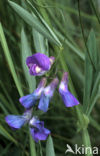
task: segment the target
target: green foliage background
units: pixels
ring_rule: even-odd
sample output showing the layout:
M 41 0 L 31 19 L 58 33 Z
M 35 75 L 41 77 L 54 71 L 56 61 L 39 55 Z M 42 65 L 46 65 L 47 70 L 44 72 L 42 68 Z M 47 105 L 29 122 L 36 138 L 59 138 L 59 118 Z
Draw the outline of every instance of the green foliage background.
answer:
M 26 13 L 17 12 L 12 5 L 11 1 L 1 0 L 0 3 L 0 53 L 0 144 L 0 156 L 35 156 L 35 152 L 37 156 L 52 156 L 55 149 L 56 156 L 65 156 L 66 144 L 71 145 L 74 149 L 74 144 L 78 144 L 80 147 L 85 141 L 86 145 L 90 145 L 89 141 L 91 140 L 91 146 L 100 146 L 100 103 L 99 98 L 100 88 L 99 90 L 100 72 L 99 54 L 100 42 L 100 4 L 99 0 L 95 0 L 95 2 L 91 0 L 78 1 L 72 0 L 23 0 L 19 1 L 15 0 L 12 1 L 18 4 L 29 12 L 31 16 L 26 17 Z M 12 131 L 5 122 L 5 116 L 8 114 L 21 114 L 24 110 L 18 101 L 19 97 L 30 93 L 34 90 L 41 78 L 31 77 L 29 74 L 25 62 L 26 57 L 35 53 L 40 52 L 50 56 L 56 56 L 57 61 L 48 79 L 48 82 L 57 74 L 60 80 L 61 79 L 62 71 L 69 71 L 70 75 L 69 82 L 69 88 L 72 93 L 77 96 L 80 102 L 80 106 L 77 108 L 65 108 L 65 107 L 57 91 L 51 101 L 49 111 L 45 114 L 40 115 L 40 112 L 33 112 L 39 115 L 40 119 L 45 121 L 45 127 L 51 130 L 51 134 L 54 144 L 54 148 L 50 137 L 47 142 L 44 141 L 38 144 L 34 144 L 33 140 L 29 135 L 27 125 L 18 131 Z M 84 142 L 85 129 L 87 132 L 87 126 L 90 138 L 87 137 Z M 29 2 L 34 6 L 32 7 Z M 52 154 L 49 154 L 51 150 Z M 89 153 L 88 156 L 92 156 Z M 80 115 L 82 117 L 81 121 Z

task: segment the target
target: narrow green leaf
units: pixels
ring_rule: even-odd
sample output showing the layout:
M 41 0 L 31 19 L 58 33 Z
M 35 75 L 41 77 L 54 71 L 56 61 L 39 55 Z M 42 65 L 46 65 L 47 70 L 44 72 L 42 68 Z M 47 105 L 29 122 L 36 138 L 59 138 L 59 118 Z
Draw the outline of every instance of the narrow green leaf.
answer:
M 58 40 L 55 40 L 55 39 L 52 35 L 40 21 L 41 20 L 39 20 L 35 18 L 33 18 L 35 17 L 31 15 L 28 11 L 21 7 L 17 4 L 11 1 L 9 1 L 10 6 L 14 9 L 19 16 L 28 24 L 33 27 L 39 32 L 46 38 L 56 44 L 60 46 L 62 45 L 56 41 Z
M 98 89 L 98 90 L 95 96 L 91 97 L 90 102 L 91 106 L 90 104 L 89 108 L 87 112 L 88 117 L 89 116 L 93 109 L 93 108 L 97 101 L 100 96 L 100 85 Z
M 15 143 L 16 144 L 18 144 L 16 140 L 7 132 L 1 124 L 0 125 L 0 134 L 2 135 L 7 139 Z
M 84 109 L 85 113 L 89 115 L 93 108 L 97 100 L 99 95 L 97 94 L 98 90 L 98 85 L 100 81 L 100 73 L 96 72 L 94 74 L 94 72 L 93 65 L 96 67 L 94 68 L 97 69 L 97 63 L 98 55 L 96 45 L 96 41 L 95 34 L 93 30 L 91 30 L 89 35 L 87 44 L 88 46 L 89 54 L 91 58 L 91 59 L 93 63 L 93 64 L 92 66 L 89 56 L 87 56 L 88 54 L 86 54 L 86 73 L 85 76 L 86 74 L 85 81 L 85 87 L 84 102 Z
M 43 35 L 42 35 L 34 29 L 33 28 L 33 33 L 34 45 L 37 53 L 38 52 L 43 53 L 44 54 L 48 56 L 49 56 L 48 49 L 48 43 L 47 39 L 44 38 Z
M 85 86 L 84 91 L 83 106 L 85 114 L 87 111 L 86 111 L 89 107 L 90 103 L 89 102 L 91 94 L 93 82 L 93 78 L 94 74 L 93 76 L 94 69 L 93 71 L 93 65 L 91 64 L 91 60 L 92 60 L 93 64 L 94 64 L 93 58 L 94 54 L 92 53 L 94 53 L 93 49 L 94 49 L 92 45 L 93 43 L 92 36 L 93 38 L 93 34 L 91 31 L 88 38 L 87 47 L 88 45 L 89 54 L 88 56 L 88 54 L 86 51 L 85 62 Z M 91 57 L 91 59 L 90 61 L 90 58 Z M 90 56 L 89 58 L 89 55 L 90 55 Z
M 21 50 L 22 66 L 24 71 L 25 77 L 28 83 L 29 87 L 30 93 L 33 92 L 33 91 L 36 87 L 36 82 L 35 77 L 30 75 L 29 72 L 29 70 L 26 64 L 26 59 L 27 57 L 32 55 L 31 49 L 30 49 L 27 38 L 25 33 L 24 28 L 23 28 L 21 32 L 21 48 L 22 46 Z
M 91 59 L 92 59 L 93 63 L 95 66 L 96 69 L 97 67 L 97 60 L 98 56 L 97 53 L 96 40 L 95 34 L 93 28 L 90 32 L 88 40 L 88 47 Z
M 2 47 L 4 51 L 5 56 L 7 60 L 11 73 L 14 80 L 17 88 L 20 95 L 21 96 L 23 96 L 23 92 L 21 86 L 21 85 L 17 77 L 17 76 L 14 66 L 10 53 L 8 47 L 5 36 L 3 30 L 1 23 L 0 24 L 0 39 Z
M 49 136 L 46 144 L 46 156 L 55 156 L 54 145 L 53 146 L 53 141 L 51 136 Z
M 100 71 L 96 77 L 95 81 L 91 95 L 92 100 L 96 95 L 98 91 L 98 89 L 100 82 Z
M 85 69 L 85 82 L 84 95 L 83 102 L 84 106 L 83 104 L 84 112 L 86 112 L 86 110 L 89 106 L 89 102 L 91 91 L 92 84 L 93 80 L 93 67 L 90 61 L 88 54 L 86 52 L 86 56 Z
M 92 91 L 91 96 L 89 100 L 89 104 L 91 105 L 88 105 L 86 109 L 87 109 L 86 114 L 88 114 L 88 116 L 91 112 L 96 102 L 99 97 L 99 95 L 98 90 L 100 93 L 99 89 L 100 79 L 100 71 L 96 77 L 96 78 Z

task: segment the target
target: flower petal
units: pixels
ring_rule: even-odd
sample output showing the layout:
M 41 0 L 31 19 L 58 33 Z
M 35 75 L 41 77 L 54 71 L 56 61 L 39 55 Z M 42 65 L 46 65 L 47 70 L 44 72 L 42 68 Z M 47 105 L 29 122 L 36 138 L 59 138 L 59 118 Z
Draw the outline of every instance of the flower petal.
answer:
M 41 95 L 38 107 L 39 109 L 45 112 L 47 112 L 50 100 L 50 97 L 44 95 L 46 94 L 42 93 L 42 95 Z
M 46 88 L 45 87 L 43 93 L 41 95 L 38 107 L 39 109 L 45 112 L 49 109 L 48 108 L 50 100 L 52 97 L 54 93 L 55 89 L 57 86 L 59 82 L 58 78 L 57 78 L 53 79 L 53 80 Z
M 57 86 L 59 82 L 58 78 L 54 78 L 50 84 L 45 88 L 44 87 L 44 92 L 45 96 L 47 96 L 51 98 L 52 97 Z
M 19 129 L 25 124 L 26 120 L 23 116 L 15 115 L 8 115 L 8 117 L 7 115 L 5 119 L 9 126 L 15 129 Z
M 22 105 L 27 109 L 28 109 L 35 105 L 37 99 L 38 100 L 40 98 L 41 94 L 43 91 L 46 84 L 46 79 L 47 78 L 43 77 L 38 85 L 38 86 L 34 91 L 32 94 L 29 94 L 20 98 L 19 100 Z
M 59 89 L 60 94 L 64 103 L 66 107 L 72 107 L 79 104 L 79 101 L 68 91 L 64 91 Z
M 40 53 L 37 53 L 33 55 L 28 57 L 26 60 L 26 64 L 27 64 L 29 68 L 32 64 L 36 64 L 36 65 L 44 70 L 49 70 L 51 62 L 50 64 L 50 62 L 49 57 L 44 54 Z
M 68 73 L 66 72 L 64 72 L 62 78 L 61 82 L 59 86 L 59 92 L 66 107 L 72 107 L 79 104 L 79 101 L 69 92 L 68 87 Z
M 50 58 L 44 54 L 40 53 L 37 53 L 31 56 L 27 57 L 26 62 L 27 65 L 29 69 L 30 75 L 39 76 L 43 75 L 43 74 L 49 70 L 50 70 L 51 67 L 54 62 L 55 59 L 52 55 Z
M 31 106 L 35 105 L 36 101 L 36 96 L 33 95 L 35 94 L 31 94 L 24 96 L 19 99 L 20 103 L 27 109 L 33 107 Z
M 34 137 L 38 139 L 39 140 L 46 140 L 48 136 L 50 133 L 50 131 L 48 129 L 44 128 L 40 131 L 35 131 Z
M 30 128 L 30 132 L 32 136 L 33 140 L 35 140 L 36 143 L 37 141 L 38 143 L 39 139 L 35 137 L 35 129 L 34 128 Z
M 30 121 L 29 123 L 30 127 L 30 132 L 34 140 L 37 142 L 40 140 L 46 140 L 47 136 L 51 133 L 50 132 L 48 129 L 44 128 L 44 122 L 43 121 L 39 121 L 39 119 L 37 117 L 33 116 L 33 117 Z
M 41 94 L 43 91 L 47 81 L 48 80 L 44 77 L 43 77 L 38 85 L 37 89 L 34 91 L 34 96 L 38 97 L 39 99 L 41 95 Z
M 36 128 L 30 128 L 30 132 L 34 140 L 37 142 L 40 140 L 46 140 L 48 136 L 50 133 L 50 131 L 48 129 L 44 128 L 43 128 L 40 130 Z

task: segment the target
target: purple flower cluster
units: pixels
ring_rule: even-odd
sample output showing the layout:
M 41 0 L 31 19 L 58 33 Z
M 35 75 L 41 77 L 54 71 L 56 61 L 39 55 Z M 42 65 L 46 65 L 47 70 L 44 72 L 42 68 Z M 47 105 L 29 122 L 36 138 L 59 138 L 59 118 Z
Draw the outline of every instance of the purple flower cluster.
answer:
M 39 84 L 33 93 L 27 95 L 20 98 L 19 101 L 24 107 L 26 109 L 23 115 L 7 115 L 5 119 L 9 126 L 13 129 L 20 129 L 23 125 L 27 123 L 29 124 L 30 132 L 34 140 L 37 142 L 40 140 L 46 140 L 46 139 L 50 133 L 50 132 L 48 129 L 44 128 L 44 122 L 39 120 L 37 116 L 32 116 L 33 107 L 35 106 L 37 101 L 39 101 L 38 105 L 38 109 L 42 110 L 43 112 L 47 112 L 51 98 L 53 97 L 54 92 L 58 85 L 59 84 L 59 92 L 66 107 L 72 107 L 79 104 L 79 101 L 72 95 L 68 89 L 68 73 L 66 72 L 64 72 L 61 82 L 59 83 L 59 81 L 57 77 L 52 80 L 50 84 L 46 86 L 47 80 L 45 77 L 42 78 Z M 55 59 L 53 56 L 49 57 L 46 56 L 46 55 L 39 53 L 37 53 L 31 56 L 30 56 L 26 59 L 26 63 L 29 69 L 30 76 L 31 75 L 38 76 L 42 75 L 46 72 L 49 71 Z

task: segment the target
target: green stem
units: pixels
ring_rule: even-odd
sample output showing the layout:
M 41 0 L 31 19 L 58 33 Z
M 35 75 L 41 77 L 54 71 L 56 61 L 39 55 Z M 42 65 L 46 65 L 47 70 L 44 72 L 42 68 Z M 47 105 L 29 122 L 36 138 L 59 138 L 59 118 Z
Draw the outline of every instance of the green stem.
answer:
M 30 144 L 30 148 L 31 156 L 36 156 L 35 143 L 30 133 L 29 131 L 29 133 Z
M 39 140 L 40 150 L 40 156 L 43 156 L 42 152 L 42 148 L 41 143 Z
M 92 151 L 92 149 L 90 139 L 88 132 L 88 130 L 87 129 L 83 129 L 82 132 L 82 137 L 84 139 L 82 139 L 86 150 L 86 146 L 88 149 L 90 147 Z M 93 154 L 89 151 L 91 150 L 87 150 L 87 153 L 86 151 L 85 156 L 93 156 Z

